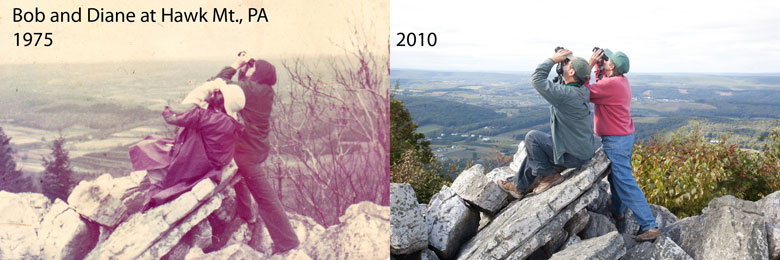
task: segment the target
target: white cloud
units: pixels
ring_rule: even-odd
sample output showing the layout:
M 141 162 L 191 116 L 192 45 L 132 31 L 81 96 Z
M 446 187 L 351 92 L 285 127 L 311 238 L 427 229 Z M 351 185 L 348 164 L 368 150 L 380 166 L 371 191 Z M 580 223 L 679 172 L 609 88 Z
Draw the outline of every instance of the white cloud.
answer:
M 551 55 L 555 46 L 564 46 L 574 51 L 576 55 L 588 57 L 593 46 L 605 47 L 626 52 L 631 59 L 633 72 L 780 72 L 780 31 L 775 28 L 780 22 L 780 1 L 660 1 L 636 3 L 613 1 L 487 1 L 478 3 L 471 1 L 426 1 L 392 0 L 391 5 L 391 67 L 396 68 L 414 68 L 444 70 L 511 70 L 530 71 L 542 60 Z M 399 37 L 396 32 L 436 32 L 439 43 L 434 47 L 396 47 Z

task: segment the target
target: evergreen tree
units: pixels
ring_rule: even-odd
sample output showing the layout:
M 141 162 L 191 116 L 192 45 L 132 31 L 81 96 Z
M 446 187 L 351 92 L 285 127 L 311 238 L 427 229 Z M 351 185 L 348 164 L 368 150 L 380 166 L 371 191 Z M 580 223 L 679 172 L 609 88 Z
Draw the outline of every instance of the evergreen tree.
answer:
M 64 137 L 61 136 L 53 141 L 50 147 L 52 151 L 50 158 L 43 158 L 45 170 L 42 182 L 43 193 L 52 200 L 59 198 L 66 201 L 70 191 L 71 176 L 73 172 L 71 168 L 68 156 L 68 152 L 64 147 L 65 141 Z
M 10 141 L 10 137 L 6 136 L 1 126 L 0 129 L 0 190 L 15 191 L 19 190 L 18 184 L 19 184 L 21 172 L 16 170 L 16 165 L 13 155 L 14 157 L 15 152 L 11 146 Z

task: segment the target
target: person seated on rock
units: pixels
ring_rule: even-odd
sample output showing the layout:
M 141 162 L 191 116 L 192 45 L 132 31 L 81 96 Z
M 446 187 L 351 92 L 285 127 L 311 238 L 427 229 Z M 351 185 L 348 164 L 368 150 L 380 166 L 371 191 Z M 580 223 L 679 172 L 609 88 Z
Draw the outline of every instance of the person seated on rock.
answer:
M 503 180 L 498 181 L 499 186 L 516 198 L 522 198 L 524 194 L 532 192 L 538 194 L 560 183 L 565 179 L 559 174 L 567 168 L 575 168 L 581 166 L 592 158 L 599 145 L 594 134 L 592 114 L 588 107 L 589 97 L 589 89 L 583 86 L 589 79 L 589 64 L 585 59 L 573 56 L 570 50 L 562 49 L 539 65 L 531 76 L 531 82 L 534 87 L 550 105 L 551 127 L 552 135 L 534 130 L 528 132 L 525 137 L 525 146 L 527 154 L 514 178 L 514 182 Z M 554 82 L 547 79 L 550 71 L 555 64 L 564 61 L 563 72 L 563 82 Z
M 592 54 L 589 62 L 591 68 L 596 66 L 596 75 L 605 75 L 606 77 L 596 80 L 594 84 L 585 84 L 590 91 L 590 100 L 594 105 L 595 116 L 594 121 L 596 135 L 600 136 L 604 151 L 611 162 L 611 172 L 608 176 L 611 192 L 610 209 L 614 217 L 619 220 L 623 218 L 626 208 L 631 209 L 640 227 L 640 233 L 635 239 L 642 241 L 651 241 L 657 239 L 661 234 L 644 194 L 632 174 L 631 160 L 634 142 L 634 125 L 630 113 L 630 105 L 632 97 L 631 89 L 628 80 L 624 75 L 629 71 L 629 60 L 623 52 L 614 53 L 608 49 L 599 49 Z
M 187 109 L 183 112 L 177 113 L 167 105 L 162 113 L 166 123 L 182 127 L 175 139 L 149 138 L 130 148 L 130 155 L 134 170 L 147 170 L 147 175 L 140 187 L 147 191 L 144 210 L 164 203 L 189 190 L 202 179 L 211 178 L 218 182 L 222 168 L 230 163 L 233 158 L 236 141 L 241 132 L 242 127 L 237 118 L 237 112 L 243 108 L 245 101 L 244 92 L 236 85 L 228 85 L 222 80 L 208 82 L 194 90 L 177 110 Z M 202 103 L 189 101 L 193 95 L 208 95 Z

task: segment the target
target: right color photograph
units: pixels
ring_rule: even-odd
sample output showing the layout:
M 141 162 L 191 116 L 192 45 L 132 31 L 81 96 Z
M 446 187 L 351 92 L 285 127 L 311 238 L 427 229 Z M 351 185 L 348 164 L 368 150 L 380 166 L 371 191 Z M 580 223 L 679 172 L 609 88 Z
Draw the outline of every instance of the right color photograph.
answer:
M 575 1 L 535 2 L 500 1 L 481 3 L 462 1 L 416 1 L 393 0 L 390 4 L 390 143 L 390 259 L 780 259 L 780 92 L 780 32 L 773 27 L 780 22 L 780 3 L 769 1 L 734 2 L 720 1 L 589 2 Z

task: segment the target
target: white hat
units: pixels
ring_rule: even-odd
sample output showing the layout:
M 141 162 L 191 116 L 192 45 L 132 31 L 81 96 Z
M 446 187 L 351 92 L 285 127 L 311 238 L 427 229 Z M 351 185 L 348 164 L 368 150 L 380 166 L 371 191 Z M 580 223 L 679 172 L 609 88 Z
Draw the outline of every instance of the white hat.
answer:
M 244 108 L 245 104 L 245 96 L 243 90 L 237 85 L 230 84 L 226 85 L 222 85 L 217 88 L 221 91 L 224 101 L 224 107 L 227 114 L 237 120 L 237 113 Z

